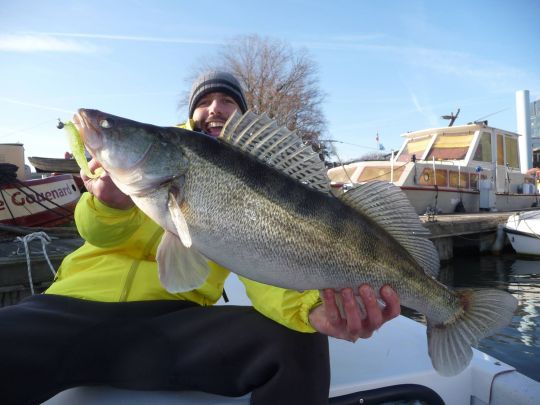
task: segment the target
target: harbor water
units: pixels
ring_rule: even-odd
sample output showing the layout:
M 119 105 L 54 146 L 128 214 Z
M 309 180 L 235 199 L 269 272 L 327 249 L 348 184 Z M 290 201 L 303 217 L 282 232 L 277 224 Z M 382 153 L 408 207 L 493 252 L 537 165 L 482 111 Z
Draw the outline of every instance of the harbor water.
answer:
M 533 379 L 540 382 L 540 259 L 523 258 L 512 254 L 505 254 L 501 256 L 457 256 L 451 261 L 442 265 L 440 278 L 446 285 L 458 288 L 468 287 L 473 288 L 496 288 L 508 291 L 518 300 L 518 307 L 510 325 L 501 330 L 496 334 L 482 340 L 479 345 L 478 349 L 514 367 L 520 372 Z M 405 309 L 403 314 L 418 321 L 424 322 L 423 315 Z

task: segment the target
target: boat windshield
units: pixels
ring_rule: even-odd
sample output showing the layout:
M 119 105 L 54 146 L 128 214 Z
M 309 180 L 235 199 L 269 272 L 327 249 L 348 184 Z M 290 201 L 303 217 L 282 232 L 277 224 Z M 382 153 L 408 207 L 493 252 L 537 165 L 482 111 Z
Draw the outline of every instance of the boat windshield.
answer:
M 463 133 L 439 133 L 426 158 L 426 160 L 464 160 L 475 133 L 467 131 Z
M 492 162 L 492 150 L 491 137 L 491 133 L 487 132 L 482 132 L 481 136 L 474 154 L 473 160 L 477 161 L 488 162 Z
M 403 149 L 397 158 L 397 161 L 406 162 L 410 161 L 415 154 L 416 159 L 420 160 L 424 154 L 427 147 L 431 143 L 432 136 L 428 135 L 423 137 L 408 139 Z

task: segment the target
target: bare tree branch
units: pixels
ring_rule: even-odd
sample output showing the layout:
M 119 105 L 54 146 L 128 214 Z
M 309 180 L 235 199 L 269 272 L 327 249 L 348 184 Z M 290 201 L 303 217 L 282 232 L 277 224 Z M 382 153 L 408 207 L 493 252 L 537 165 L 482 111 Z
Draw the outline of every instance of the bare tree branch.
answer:
M 317 151 L 323 147 L 319 141 L 326 131 L 327 124 L 321 107 L 325 97 L 319 86 L 318 72 L 316 64 L 305 49 L 295 50 L 285 41 L 259 37 L 255 34 L 236 38 L 223 48 L 217 59 L 212 58 L 212 62 L 201 61 L 196 68 L 193 78 L 204 71 L 210 69 L 224 70 L 233 73 L 243 84 L 245 91 L 248 108 L 258 113 L 266 113 L 291 130 L 296 130 L 306 143 L 311 143 Z M 179 104 L 188 105 L 187 94 L 185 100 Z

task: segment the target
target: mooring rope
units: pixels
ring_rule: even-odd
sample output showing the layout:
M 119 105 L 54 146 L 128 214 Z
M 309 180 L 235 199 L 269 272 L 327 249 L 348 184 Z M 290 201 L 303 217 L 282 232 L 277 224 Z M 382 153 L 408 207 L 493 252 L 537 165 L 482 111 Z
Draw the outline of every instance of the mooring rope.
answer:
M 51 238 L 44 232 L 40 231 L 29 234 L 22 237 L 17 237 L 14 241 L 19 242 L 24 246 L 27 264 L 27 270 L 28 278 L 32 295 L 36 294 L 35 293 L 33 283 L 31 268 L 30 254 L 30 250 L 28 244 L 32 241 L 37 239 L 41 241 L 42 250 L 45 258 L 54 277 L 56 273 L 49 258 L 46 250 L 46 246 L 51 242 Z M 19 252 L 20 245 L 17 250 L 17 254 L 21 254 Z

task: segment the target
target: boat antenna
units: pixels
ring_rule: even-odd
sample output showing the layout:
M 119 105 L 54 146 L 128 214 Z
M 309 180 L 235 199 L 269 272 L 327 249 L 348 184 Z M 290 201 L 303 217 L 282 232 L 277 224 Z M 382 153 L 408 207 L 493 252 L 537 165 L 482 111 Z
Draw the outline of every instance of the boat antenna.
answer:
M 452 111 L 450 114 L 451 115 L 445 115 L 441 116 L 442 119 L 449 120 L 448 128 L 449 127 L 453 126 L 453 125 L 458 116 L 460 112 L 460 108 L 458 108 L 456 114 L 454 115 Z
M 509 107 L 502 109 L 484 116 L 479 118 L 475 120 L 474 119 L 474 123 L 481 122 L 486 118 L 487 118 L 494 115 L 507 110 L 511 108 L 512 107 Z M 485 122 L 487 126 L 487 121 L 485 121 Z

